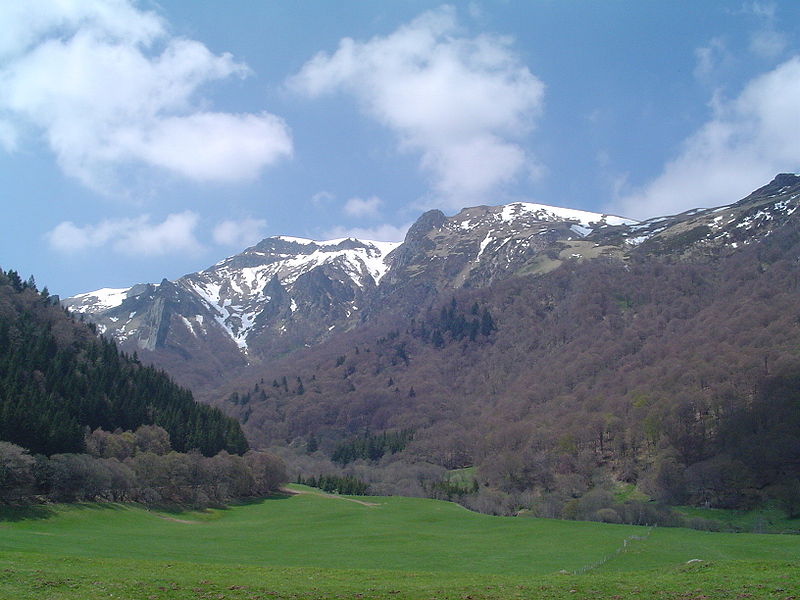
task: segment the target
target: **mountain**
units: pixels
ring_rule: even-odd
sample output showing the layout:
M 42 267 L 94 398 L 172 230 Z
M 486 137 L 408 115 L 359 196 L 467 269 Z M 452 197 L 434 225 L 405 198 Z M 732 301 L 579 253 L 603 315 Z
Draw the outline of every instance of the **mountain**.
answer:
M 616 216 L 528 203 L 471 207 L 449 218 L 436 209 L 423 214 L 409 230 L 403 244 L 346 239 L 318 241 L 282 236 L 269 238 L 202 271 L 158 284 L 140 284 L 124 289 L 103 289 L 78 295 L 63 302 L 72 312 L 82 314 L 128 351 L 167 369 L 180 382 L 201 392 L 251 365 L 264 364 L 295 350 L 314 345 L 389 312 L 409 316 L 447 290 L 488 287 L 508 278 L 542 275 L 570 262 L 599 259 L 630 261 L 669 257 L 676 260 L 701 260 L 728 253 L 767 236 L 792 216 L 797 206 L 798 176 L 784 173 L 768 185 L 735 204 L 713 209 L 700 209 L 641 222 Z
M 173 282 L 164 279 L 160 284 L 140 284 L 126 289 L 104 289 L 79 295 L 64 301 L 66 307 L 96 323 L 100 331 L 114 338 L 123 349 L 137 350 L 142 358 L 165 366 L 182 382 L 204 385 L 250 363 L 274 357 L 329 337 L 337 329 L 349 329 L 359 322 L 359 312 L 367 296 L 374 291 L 387 269 L 386 257 L 399 244 L 342 239 L 320 242 L 292 237 L 280 236 L 267 239 L 200 272 L 187 275 Z
M 496 496 L 479 495 L 488 506 L 520 507 L 527 493 L 561 508 L 545 513 L 555 517 L 576 498 L 611 481 L 634 483 L 654 498 L 741 508 L 761 498 L 790 498 L 800 483 L 800 415 L 795 383 L 800 380 L 800 212 L 800 175 L 781 174 L 768 184 L 733 204 L 642 221 L 526 203 L 468 208 L 449 218 L 438 210 L 422 214 L 398 246 L 344 239 L 326 243 L 273 237 L 198 274 L 119 292 L 91 293 L 66 301 L 128 344 L 185 381 L 193 377 L 198 395 L 238 418 L 253 445 L 311 447 L 331 457 L 378 438 L 369 432 L 394 432 L 406 441 L 393 460 L 413 470 L 407 481 L 420 481 L 429 468 L 477 467 L 477 478 Z M 119 329 L 142 312 L 148 315 L 136 329 Z M 387 472 L 383 490 L 394 490 L 397 470 Z M 359 472 L 379 479 L 374 465 Z M 257 282 L 250 269 L 265 273 Z
M 167 368 L 179 381 L 201 387 L 244 367 L 279 357 L 290 351 L 312 345 L 353 327 L 403 301 L 411 307 L 443 289 L 484 285 L 510 276 L 551 269 L 578 247 L 588 254 L 590 245 L 579 240 L 597 229 L 636 223 L 618 217 L 528 203 L 517 203 L 505 206 L 470 208 L 449 219 L 438 210 L 427 213 L 411 228 L 403 244 L 345 239 L 319 241 L 283 236 L 269 238 L 202 271 L 158 284 L 140 284 L 121 289 L 103 289 L 78 295 L 62 302 L 72 312 L 82 314 L 128 351 L 138 351 L 142 358 Z
M 669 502 L 745 509 L 765 499 L 778 499 L 793 515 L 800 511 L 800 265 L 800 176 L 782 176 L 738 203 L 644 222 L 600 225 L 580 238 L 563 234 L 545 250 L 557 264 L 515 275 L 498 268 L 490 285 L 474 284 L 486 258 L 474 259 L 486 234 L 474 236 L 456 226 L 465 214 L 447 219 L 436 215 L 406 239 L 419 246 L 394 284 L 391 267 L 377 290 L 391 284 L 394 299 L 430 298 L 415 307 L 403 302 L 348 331 L 292 354 L 242 372 L 206 396 L 242 422 L 250 440 L 275 446 L 312 447 L 332 458 L 376 440 L 375 432 L 413 432 L 413 440 L 388 461 L 357 465 L 350 470 L 394 492 L 421 493 L 413 482 L 428 477 L 432 466 L 450 470 L 473 466 L 481 487 L 469 505 L 492 512 L 531 508 L 547 516 L 590 514 L 605 506 L 614 482 L 634 484 L 649 496 Z M 446 287 L 442 273 L 465 273 L 466 285 Z M 437 253 L 437 243 L 462 246 L 462 256 Z M 516 265 L 543 265 L 541 251 L 519 259 Z M 596 257 L 573 257 L 581 248 L 595 251 Z M 590 492 L 584 508 L 576 502 Z M 297 471 L 310 459 L 297 459 Z

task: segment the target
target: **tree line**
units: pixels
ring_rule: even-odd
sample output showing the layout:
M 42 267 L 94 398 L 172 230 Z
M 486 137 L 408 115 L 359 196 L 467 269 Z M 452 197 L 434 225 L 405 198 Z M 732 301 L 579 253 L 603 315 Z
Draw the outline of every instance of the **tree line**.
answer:
M 250 451 L 240 457 L 223 450 L 213 456 L 205 456 L 196 450 L 183 454 L 172 449 L 168 432 L 159 426 L 145 425 L 133 431 L 108 432 L 100 429 L 87 433 L 85 443 L 88 453 L 59 453 L 48 456 L 30 454 L 26 449 L 8 442 L 0 442 L 0 500 L 7 503 L 28 503 L 46 500 L 61 502 L 88 501 L 141 502 L 149 505 L 176 504 L 200 507 L 223 504 L 232 500 L 265 495 L 276 491 L 287 479 L 285 466 L 279 458 L 270 453 Z
M 306 485 L 317 488 L 329 493 L 333 493 L 345 495 L 367 495 L 369 488 L 368 484 L 351 475 L 320 475 L 305 478 L 301 476 L 297 476 L 297 483 Z

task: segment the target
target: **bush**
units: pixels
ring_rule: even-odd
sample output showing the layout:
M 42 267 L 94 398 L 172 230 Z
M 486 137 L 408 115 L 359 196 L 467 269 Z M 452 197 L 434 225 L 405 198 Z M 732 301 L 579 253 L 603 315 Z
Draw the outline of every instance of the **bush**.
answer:
M 596 511 L 593 519 L 605 523 L 621 523 L 622 519 L 617 511 L 611 508 L 603 508 Z
M 718 532 L 722 530 L 722 525 L 719 521 L 712 519 L 707 519 L 700 517 L 692 517 L 685 520 L 685 526 L 697 530 Z
M 0 442 L 0 500 L 14 500 L 29 494 L 34 482 L 34 467 L 35 461 L 24 448 L 7 442 Z

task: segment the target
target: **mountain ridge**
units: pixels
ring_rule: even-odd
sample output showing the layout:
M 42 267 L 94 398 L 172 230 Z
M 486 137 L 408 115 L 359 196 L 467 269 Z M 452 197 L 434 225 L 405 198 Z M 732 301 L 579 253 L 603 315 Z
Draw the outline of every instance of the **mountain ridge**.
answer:
M 650 260 L 666 256 L 682 260 L 709 259 L 769 234 L 795 212 L 800 191 L 800 175 L 780 174 L 771 182 L 734 204 L 639 221 L 611 215 L 525 202 L 466 208 L 449 217 L 437 209 L 422 214 L 409 230 L 403 242 L 379 242 L 349 238 L 321 241 L 289 236 L 272 236 L 199 272 L 187 274 L 177 280 L 80 294 L 62 302 L 71 310 L 82 314 L 126 349 L 142 351 L 144 358 L 165 366 L 184 384 L 203 386 L 229 371 L 271 360 L 349 330 L 389 310 L 409 315 L 446 290 L 489 286 L 507 278 L 547 273 L 570 261 L 602 259 L 623 260 Z

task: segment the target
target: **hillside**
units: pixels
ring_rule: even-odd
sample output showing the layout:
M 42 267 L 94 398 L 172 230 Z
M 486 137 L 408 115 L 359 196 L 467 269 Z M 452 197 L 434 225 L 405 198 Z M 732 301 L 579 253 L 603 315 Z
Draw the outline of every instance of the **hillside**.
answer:
M 447 291 L 406 319 L 394 315 L 256 371 L 250 382 L 241 381 L 215 395 L 228 398 L 225 409 L 240 418 L 250 438 L 272 444 L 303 444 L 311 435 L 330 456 L 342 439 L 365 431 L 415 429 L 414 441 L 397 458 L 411 464 L 430 463 L 449 469 L 477 465 L 479 480 L 511 496 L 511 505 L 520 506 L 520 494 L 532 491 L 552 498 L 554 507 L 539 507 L 546 514 L 558 517 L 569 500 L 607 482 L 630 482 L 663 501 L 745 507 L 766 497 L 781 497 L 790 511 L 797 511 L 800 462 L 795 441 L 800 434 L 796 380 L 800 371 L 799 279 L 800 231 L 794 212 L 798 190 L 779 181 L 734 206 L 675 217 L 671 236 L 661 230 L 633 248 L 625 261 L 615 257 L 568 261 L 547 273 L 510 278 L 483 288 Z M 706 223 L 723 223 L 712 237 L 696 237 Z M 763 207 L 778 207 L 780 218 Z
M 0 271 L 0 440 L 16 444 L 36 453 L 47 454 L 84 451 L 85 429 L 132 430 L 144 424 L 158 424 L 169 433 L 173 450 L 184 451 L 196 448 L 209 457 L 222 449 L 240 454 L 247 450 L 247 444 L 238 423 L 214 408 L 196 403 L 190 391 L 178 386 L 162 371 L 141 364 L 137 357 L 119 353 L 113 341 L 97 336 L 95 327 L 76 322 L 45 291 L 39 292 L 33 279 L 23 283 L 15 271 Z
M 95 290 L 64 300 L 64 305 L 92 321 L 126 351 L 168 369 L 176 379 L 201 393 L 251 366 L 268 363 L 292 351 L 301 350 L 391 314 L 409 318 L 451 290 L 485 288 L 515 277 L 546 274 L 567 263 L 599 261 L 661 261 L 708 262 L 768 236 L 795 218 L 800 177 L 784 173 L 742 201 L 715 209 L 701 209 L 640 222 L 614 216 L 528 203 L 468 208 L 449 218 L 436 209 L 423 214 L 409 230 L 402 244 L 342 239 L 321 242 L 284 236 L 271 237 L 202 271 L 158 284 L 138 284 L 128 288 Z
M 465 209 L 451 218 L 432 210 L 418 219 L 403 243 L 383 256 L 380 277 L 361 280 L 346 275 L 361 295 L 338 292 L 330 262 L 317 263 L 295 280 L 273 277 L 262 313 L 272 315 L 274 297 L 292 308 L 302 276 L 317 283 L 317 305 L 350 321 L 332 320 L 314 328 L 298 308 L 284 331 L 253 328 L 238 355 L 246 364 L 225 373 L 217 387 L 197 384 L 198 395 L 240 419 L 253 445 L 290 446 L 331 457 L 339 445 L 366 432 L 413 430 L 413 442 L 382 462 L 398 461 L 412 469 L 476 467 L 481 489 L 473 501 L 493 511 L 512 512 L 527 507 L 547 516 L 573 514 L 591 517 L 613 504 L 606 498 L 585 506 L 572 501 L 628 483 L 661 500 L 741 507 L 776 498 L 794 512 L 800 502 L 800 460 L 794 440 L 800 433 L 795 382 L 800 374 L 798 281 L 800 176 L 785 173 L 747 197 L 730 205 L 637 222 L 617 217 L 522 203 Z M 173 312 L 163 347 L 149 356 L 185 377 L 193 376 L 176 361 L 180 328 Z M 117 309 L 87 310 L 86 317 L 103 323 L 114 310 L 128 311 L 130 291 Z M 371 469 L 381 467 L 373 458 L 361 471 L 363 478 L 387 481 Z M 390 490 L 423 493 L 410 474 L 408 490 L 397 484 Z M 282 238 L 269 238 L 254 248 L 276 248 Z M 234 265 L 244 258 L 233 257 L 217 265 Z M 280 345 L 297 331 L 291 345 Z

